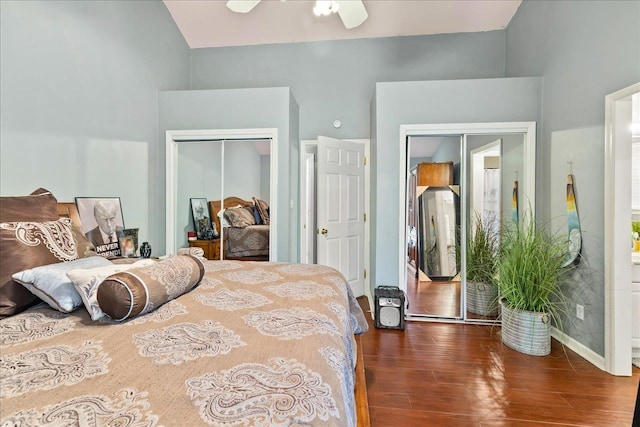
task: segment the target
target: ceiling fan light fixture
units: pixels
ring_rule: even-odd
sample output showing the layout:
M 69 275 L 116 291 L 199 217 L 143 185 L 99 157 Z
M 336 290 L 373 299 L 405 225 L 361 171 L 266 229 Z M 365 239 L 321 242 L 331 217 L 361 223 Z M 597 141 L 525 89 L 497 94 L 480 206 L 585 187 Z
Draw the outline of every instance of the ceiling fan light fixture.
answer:
M 327 16 L 333 13 L 338 12 L 339 8 L 339 4 L 337 1 L 325 0 L 317 0 L 313 9 L 314 14 L 317 16 Z
M 261 0 L 229 0 L 226 4 L 227 7 L 234 12 L 239 13 L 247 13 L 251 11 Z

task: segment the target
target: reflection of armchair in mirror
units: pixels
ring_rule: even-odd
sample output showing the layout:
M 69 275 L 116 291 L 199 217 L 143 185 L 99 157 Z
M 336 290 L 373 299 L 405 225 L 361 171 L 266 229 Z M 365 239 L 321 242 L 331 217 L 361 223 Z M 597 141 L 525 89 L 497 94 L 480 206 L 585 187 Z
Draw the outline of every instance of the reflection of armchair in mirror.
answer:
M 444 278 L 449 280 L 456 277 L 459 273 L 457 228 L 459 213 L 459 186 L 452 185 L 444 187 L 419 187 L 417 201 L 418 218 L 417 225 L 418 263 L 418 273 L 420 281 L 429 281 L 433 278 Z

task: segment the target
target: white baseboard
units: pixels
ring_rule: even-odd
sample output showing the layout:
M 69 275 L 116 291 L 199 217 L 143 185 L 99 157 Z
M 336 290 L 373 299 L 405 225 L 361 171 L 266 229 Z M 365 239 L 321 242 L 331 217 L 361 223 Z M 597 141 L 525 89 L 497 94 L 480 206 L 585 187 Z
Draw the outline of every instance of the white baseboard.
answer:
M 640 355 L 640 338 L 632 338 L 631 344 L 632 346 L 632 351 L 633 357 L 639 357 Z
M 375 322 L 375 311 L 374 306 L 375 308 L 374 302 L 370 294 L 367 295 L 367 299 L 369 304 L 369 308 L 371 315 L 372 318 Z
M 581 343 L 560 331 L 556 327 L 551 327 L 551 336 L 576 353 L 595 366 L 604 371 L 605 371 L 605 360 L 603 356 L 601 356 Z

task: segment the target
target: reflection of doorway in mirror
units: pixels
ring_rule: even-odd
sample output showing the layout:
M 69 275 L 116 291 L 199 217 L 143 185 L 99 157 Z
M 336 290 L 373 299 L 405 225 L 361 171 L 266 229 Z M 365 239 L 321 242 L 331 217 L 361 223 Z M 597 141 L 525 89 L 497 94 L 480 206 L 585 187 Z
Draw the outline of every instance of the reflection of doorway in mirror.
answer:
M 501 158 L 500 156 L 502 139 L 497 139 L 491 142 L 471 151 L 470 161 L 471 177 L 470 175 L 471 188 L 470 207 L 471 217 L 478 213 L 482 219 L 484 224 L 489 225 L 497 235 L 499 231 L 499 226 L 501 215 Z
M 499 165 L 499 157 L 485 157 L 484 182 L 484 194 L 483 217 L 483 222 L 491 227 L 495 236 L 499 230 L 500 206 L 500 193 L 501 173 Z M 491 160 L 491 167 L 487 167 L 487 160 Z

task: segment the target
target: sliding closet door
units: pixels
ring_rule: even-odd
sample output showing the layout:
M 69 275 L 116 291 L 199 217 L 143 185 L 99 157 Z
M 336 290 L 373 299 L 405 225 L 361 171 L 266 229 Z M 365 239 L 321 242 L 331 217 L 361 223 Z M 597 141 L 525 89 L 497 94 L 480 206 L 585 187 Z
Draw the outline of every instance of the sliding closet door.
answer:
M 270 144 L 268 140 L 253 141 L 237 140 L 225 140 L 224 145 L 224 169 L 223 192 L 224 198 L 233 196 L 249 201 L 254 197 L 269 201 L 269 167 L 270 159 L 269 150 Z
M 223 140 L 223 154 L 224 158 L 223 173 L 222 200 L 234 197 L 251 204 L 254 198 L 270 204 L 270 171 L 271 159 L 270 152 L 271 142 L 268 138 L 259 140 Z M 224 258 L 233 258 L 260 257 L 260 259 L 268 259 L 270 242 L 270 225 L 257 224 L 256 227 L 236 228 L 228 227 L 221 230 L 223 238 L 221 245 L 221 252 Z M 229 203 L 225 203 L 225 209 L 238 207 Z
M 187 232 L 195 229 L 190 202 L 191 198 L 203 198 L 208 200 L 219 200 L 222 195 L 222 172 L 223 168 L 222 141 L 197 141 L 181 142 L 177 147 L 178 155 L 176 203 L 176 247 L 188 247 Z
M 493 265 L 487 248 L 493 247 L 493 257 L 497 256 L 501 228 L 525 211 L 529 202 L 520 190 L 531 185 L 526 182 L 525 165 L 525 133 L 498 133 L 497 134 L 467 135 L 465 147 L 468 165 L 467 182 L 467 242 L 465 288 L 465 321 L 494 321 L 500 318 L 497 287 L 484 278 L 491 270 L 486 266 Z M 484 241 L 484 246 L 478 245 Z
M 407 180 L 408 188 L 407 211 L 409 216 L 407 224 L 407 294 L 411 303 L 407 311 L 409 315 L 453 319 L 462 319 L 462 312 L 460 262 L 460 218 L 461 214 L 460 187 L 461 136 L 411 136 L 407 142 L 408 167 Z

